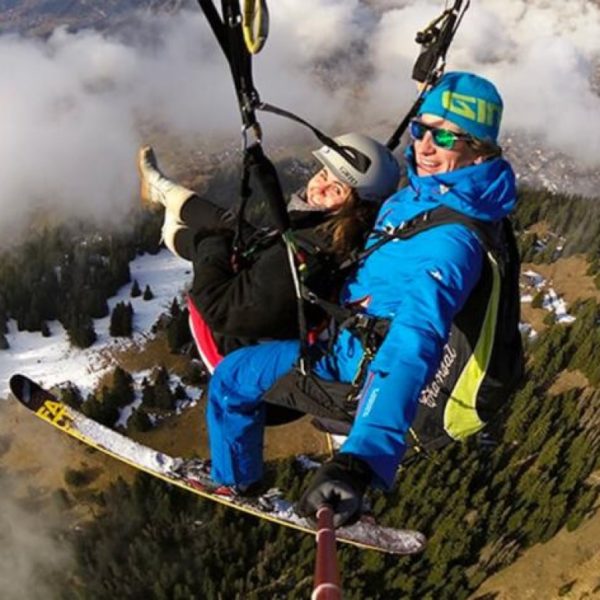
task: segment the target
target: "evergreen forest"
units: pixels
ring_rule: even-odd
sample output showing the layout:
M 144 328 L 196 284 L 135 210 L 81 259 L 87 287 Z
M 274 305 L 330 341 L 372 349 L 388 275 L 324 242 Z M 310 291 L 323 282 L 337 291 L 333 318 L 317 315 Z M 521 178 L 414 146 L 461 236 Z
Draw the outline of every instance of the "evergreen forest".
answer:
M 372 494 L 375 516 L 386 525 L 420 530 L 430 539 L 424 554 L 401 558 L 348 547 L 338 547 L 346 599 L 379 599 L 458 600 L 477 596 L 477 589 L 487 577 L 513 562 L 527 547 L 550 540 L 561 528 L 575 529 L 598 508 L 598 481 L 592 476 L 600 467 L 600 305 L 595 299 L 582 299 L 569 308 L 576 320 L 569 325 L 550 322 L 534 340 L 526 340 L 527 366 L 522 385 L 485 433 L 412 462 L 400 470 L 393 492 Z M 311 596 L 314 561 L 314 538 L 222 507 L 142 474 L 130 485 L 120 480 L 93 498 L 97 517 L 65 535 L 64 542 L 72 545 L 75 558 L 68 577 L 52 571 L 44 575 L 58 598 L 249 599 L 259 598 L 304 599 Z M 128 281 L 127 263 L 137 251 L 151 251 L 156 238 L 144 238 L 145 226 L 141 226 L 130 240 L 99 239 L 96 245 L 83 247 L 66 241 L 66 234 L 46 231 L 0 262 L 0 328 L 7 318 L 16 318 L 21 328 L 40 330 L 46 320 L 58 317 L 76 331 L 80 322 L 96 318 L 114 287 Z M 536 190 L 522 190 L 515 223 L 524 260 L 545 263 L 575 253 L 586 254 L 589 270 L 600 288 L 600 209 L 597 201 Z M 305 476 L 290 459 L 272 464 L 277 486 L 298 498 Z M 151 384 L 164 392 L 146 391 L 146 406 L 168 405 L 164 384 L 168 374 L 158 370 Z M 588 384 L 556 391 L 553 385 L 565 371 L 577 371 Z M 115 385 L 126 392 L 131 383 L 127 373 L 118 373 Z M 54 498 L 66 509 L 74 498 L 65 490 Z M 28 292 L 35 281 L 45 302 L 37 304 Z M 529 230 L 541 222 L 552 233 L 546 237 Z M 101 412 L 103 401 L 100 393 L 93 406 Z M 147 426 L 141 416 L 132 428 Z M 92 299 L 90 289 L 103 292 Z M 72 402 L 82 403 L 74 391 Z

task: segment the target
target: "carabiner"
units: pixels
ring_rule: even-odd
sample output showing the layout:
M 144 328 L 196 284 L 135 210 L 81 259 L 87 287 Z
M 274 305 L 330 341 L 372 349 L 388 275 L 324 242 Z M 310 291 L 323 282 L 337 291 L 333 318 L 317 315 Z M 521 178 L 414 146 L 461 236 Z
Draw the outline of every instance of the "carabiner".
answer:
M 247 49 L 250 54 L 257 54 L 261 50 L 265 43 L 268 36 L 269 28 L 269 16 L 267 6 L 265 0 L 244 0 L 242 10 L 242 26 L 244 41 Z
M 256 122 L 251 125 L 243 125 L 241 130 L 242 144 L 242 151 L 246 151 L 249 146 L 255 144 L 262 144 L 262 130 L 260 124 Z M 253 134 L 254 140 L 249 144 L 248 137 L 248 131 L 251 130 Z

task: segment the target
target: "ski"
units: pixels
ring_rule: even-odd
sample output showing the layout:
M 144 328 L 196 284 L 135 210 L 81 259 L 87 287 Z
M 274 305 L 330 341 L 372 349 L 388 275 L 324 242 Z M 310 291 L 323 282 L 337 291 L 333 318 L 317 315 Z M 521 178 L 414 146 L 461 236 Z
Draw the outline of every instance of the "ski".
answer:
M 85 416 L 24 375 L 16 374 L 10 380 L 10 388 L 16 399 L 38 417 L 83 443 L 131 466 L 202 497 L 269 521 L 309 533 L 316 534 L 315 528 L 306 520 L 295 513 L 291 502 L 285 499 L 280 490 L 272 489 L 256 498 L 234 494 L 229 488 L 215 484 L 210 478 L 206 461 L 199 459 L 188 460 L 168 455 L 145 446 Z M 425 536 L 418 531 L 397 529 L 380 526 L 369 517 L 364 518 L 351 526 L 339 528 L 336 532 L 338 541 L 364 548 L 399 555 L 418 553 L 424 549 L 426 541 Z

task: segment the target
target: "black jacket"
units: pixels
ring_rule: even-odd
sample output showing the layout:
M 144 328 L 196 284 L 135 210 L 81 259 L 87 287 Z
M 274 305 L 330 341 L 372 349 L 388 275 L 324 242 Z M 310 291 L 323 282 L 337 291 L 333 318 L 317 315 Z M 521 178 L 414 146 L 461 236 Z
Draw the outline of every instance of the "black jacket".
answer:
M 292 339 L 298 337 L 297 302 L 285 246 L 279 234 L 266 234 L 255 248 L 244 267 L 235 272 L 232 263 L 232 231 L 221 231 L 207 237 L 201 236 L 195 243 L 193 256 L 194 276 L 191 298 L 212 331 L 220 351 L 225 354 L 244 345 L 255 343 L 259 339 Z M 293 230 L 301 244 L 310 247 L 313 251 L 307 254 L 307 286 L 321 297 L 331 299 L 337 295 L 344 275 L 336 271 L 341 259 L 333 254 L 331 234 L 316 228 L 333 217 L 328 213 L 308 211 L 291 211 L 290 216 Z M 307 315 L 309 324 L 316 324 L 325 316 L 311 306 Z

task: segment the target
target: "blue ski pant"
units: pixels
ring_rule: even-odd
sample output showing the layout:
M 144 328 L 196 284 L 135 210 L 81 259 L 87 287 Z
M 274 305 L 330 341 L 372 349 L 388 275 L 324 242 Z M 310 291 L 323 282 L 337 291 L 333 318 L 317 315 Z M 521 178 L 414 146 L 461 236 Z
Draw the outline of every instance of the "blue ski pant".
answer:
M 230 485 L 248 485 L 261 479 L 263 474 L 263 439 L 265 423 L 265 407 L 262 396 L 279 378 L 292 369 L 300 355 L 299 341 L 276 341 L 239 349 L 227 355 L 216 368 L 210 381 L 208 390 L 207 421 L 212 465 L 211 478 L 220 483 Z

